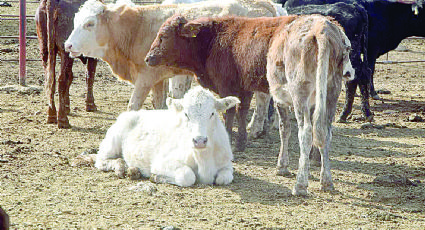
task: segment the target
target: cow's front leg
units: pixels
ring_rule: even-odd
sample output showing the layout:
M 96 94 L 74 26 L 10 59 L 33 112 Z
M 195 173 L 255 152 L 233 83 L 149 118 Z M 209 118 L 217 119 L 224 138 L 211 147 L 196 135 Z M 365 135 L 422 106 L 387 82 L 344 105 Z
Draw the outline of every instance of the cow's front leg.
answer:
M 186 165 L 185 165 L 174 159 L 165 159 L 161 160 L 158 160 L 152 163 L 151 175 L 150 180 L 156 183 L 165 183 L 172 184 L 183 187 L 188 187 L 193 185 L 196 181 L 196 176 L 192 169 Z
M 141 109 L 145 100 L 149 93 L 152 87 L 152 85 L 150 84 L 145 84 L 141 81 L 143 81 L 142 77 L 139 77 L 138 81 L 135 82 L 135 87 L 134 89 L 128 105 L 128 110 L 131 111 L 136 111 Z
M 241 98 L 241 102 L 238 106 L 238 112 L 237 110 L 238 120 L 238 135 L 236 143 L 236 151 L 242 152 L 246 149 L 247 142 L 246 119 L 250 105 L 251 100 L 254 93 L 246 91 L 248 92 L 244 92 Z
M 231 183 L 233 180 L 233 168 L 230 163 L 230 165 L 228 166 L 223 168 L 218 171 L 215 180 L 215 184 L 220 185 L 225 185 Z
M 86 82 L 87 87 L 86 104 L 86 111 L 88 112 L 92 112 L 97 110 L 97 108 L 94 101 L 93 88 L 95 74 L 97 63 L 97 59 L 92 58 L 88 58 L 87 63 Z
M 154 86 L 152 90 L 153 90 L 153 96 L 152 100 L 154 108 L 157 109 L 164 109 L 167 107 L 166 105 L 167 89 L 169 88 L 168 85 L 168 79 L 161 81 L 155 85 Z
M 231 144 L 232 138 L 232 131 L 234 119 L 236 112 L 236 108 L 234 107 L 231 108 L 226 110 L 225 115 L 224 113 L 224 118 L 225 122 L 226 130 L 227 131 L 229 136 L 230 142 Z

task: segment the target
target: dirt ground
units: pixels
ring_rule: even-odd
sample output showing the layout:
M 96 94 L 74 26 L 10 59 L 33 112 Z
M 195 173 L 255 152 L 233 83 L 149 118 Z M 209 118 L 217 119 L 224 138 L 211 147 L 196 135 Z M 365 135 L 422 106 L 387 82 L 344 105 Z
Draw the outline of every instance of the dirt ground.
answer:
M 84 99 L 85 91 L 84 66 L 77 60 L 74 69 L 75 78 L 71 88 L 71 113 L 69 118 L 72 129 L 58 129 L 56 125 L 46 124 L 47 99 L 44 92 L 24 94 L 10 91 L 0 91 L 0 204 L 10 216 L 12 229 L 356 229 L 425 229 L 425 123 L 419 118 L 425 118 L 425 63 L 378 64 L 375 79 L 376 89 L 385 90 L 388 94 L 381 94 L 383 101 L 371 101 L 371 107 L 375 115 L 374 125 L 367 125 L 354 119 L 345 124 L 334 123 L 331 156 L 332 173 L 336 190 L 335 194 L 320 191 L 319 176 L 320 168 L 311 167 L 310 195 L 306 197 L 293 197 L 290 192 L 295 183 L 295 178 L 276 177 L 275 169 L 279 147 L 279 136 L 276 130 L 271 131 L 270 140 L 264 139 L 253 140 L 244 153 L 234 153 L 235 181 L 227 186 L 213 186 L 197 185 L 188 189 L 164 184 L 151 184 L 156 190 L 151 192 L 130 190 L 139 182 L 118 178 L 112 173 L 104 173 L 88 166 L 72 167 L 69 162 L 82 152 L 97 148 L 107 130 L 121 112 L 125 111 L 133 87 L 115 78 L 105 63 L 100 63 L 96 75 L 94 96 L 98 107 L 98 112 L 86 112 Z M 411 39 L 403 41 L 402 45 L 411 51 L 407 52 L 393 51 L 389 53 L 388 60 L 425 60 L 425 40 Z M 17 85 L 18 62 L 0 61 L 0 86 Z M 42 87 L 45 78 L 40 61 L 28 62 L 27 71 L 27 84 Z M 18 41 L 14 39 L 1 39 L 0 44 L 0 60 L 16 59 L 18 55 Z M 299 153 L 295 120 L 290 141 L 290 170 L 296 174 Z M 1 21 L 0 22 L 1 35 L 17 35 L 18 21 Z M 28 40 L 27 51 L 30 59 L 39 59 L 37 40 Z M 0 14 L 18 14 L 18 2 L 10 8 L 0 7 Z M 35 36 L 34 21 L 28 19 L 28 35 Z M 356 98 L 353 115 L 360 115 L 359 98 Z M 32 15 L 36 6 L 28 3 L 27 13 Z M 344 91 L 337 106 L 340 113 L 344 100 Z M 152 108 L 149 98 L 145 108 Z M 387 60 L 386 54 L 379 60 Z

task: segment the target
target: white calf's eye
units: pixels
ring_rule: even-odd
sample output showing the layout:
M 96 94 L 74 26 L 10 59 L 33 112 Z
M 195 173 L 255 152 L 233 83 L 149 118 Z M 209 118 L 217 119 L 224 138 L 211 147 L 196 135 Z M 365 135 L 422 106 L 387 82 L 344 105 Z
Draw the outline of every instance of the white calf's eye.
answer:
M 190 119 L 187 113 L 185 113 L 186 118 L 189 120 L 190 120 Z
M 216 114 L 213 112 L 210 117 L 211 118 Z

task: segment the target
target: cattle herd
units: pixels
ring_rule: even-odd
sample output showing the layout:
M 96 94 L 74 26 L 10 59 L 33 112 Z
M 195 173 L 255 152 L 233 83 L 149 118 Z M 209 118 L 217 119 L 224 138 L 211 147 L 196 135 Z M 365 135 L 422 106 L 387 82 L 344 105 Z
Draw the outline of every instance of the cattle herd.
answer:
M 337 100 L 344 82 L 346 86 L 346 102 L 338 121 L 346 122 L 352 110 L 356 89 L 359 85 L 361 97 L 361 108 L 366 121 L 373 121 L 373 114 L 369 105 L 369 98 L 379 99 L 373 84 L 374 66 L 378 57 L 397 47 L 401 40 L 410 36 L 425 36 L 425 15 L 422 8 L 423 0 L 411 2 L 379 0 L 281 0 L 274 2 L 267 0 L 252 0 L 168 1 L 164 4 L 138 6 L 127 0 L 106 4 L 100 0 L 62 1 L 42 0 L 36 14 L 36 22 L 41 54 L 46 74 L 46 92 L 49 104 L 47 123 L 57 123 L 59 128 L 69 128 L 69 89 L 73 77 L 71 69 L 74 57 L 87 62 L 87 111 L 96 111 L 92 91 L 97 59 L 105 61 L 117 77 L 135 86 L 126 111 L 122 113 L 109 129 L 100 145 L 98 154 L 78 156 L 83 160 L 94 162 L 95 167 L 103 171 L 114 171 L 121 178 L 127 176 L 133 179 L 149 176 L 152 181 L 191 187 L 195 183 L 224 185 L 232 182 L 233 176 L 231 138 L 235 115 L 239 126 L 233 151 L 244 151 L 248 141 L 247 116 L 253 94 L 257 95 L 255 115 L 251 131 L 255 134 L 263 128 L 271 96 L 278 115 L 281 144 L 277 165 L 277 175 L 289 176 L 288 144 L 290 133 L 290 109 L 294 111 L 297 122 L 300 147 L 300 158 L 295 187 L 291 190 L 293 195 L 307 195 L 310 155 L 320 155 L 322 191 L 334 191 L 330 168 L 329 153 Z M 56 112 L 54 98 L 56 81 L 54 68 L 57 54 L 61 57 L 61 72 L 58 79 L 59 108 Z M 150 90 L 153 94 L 154 111 L 141 108 Z M 176 76 L 175 87 L 171 87 L 174 98 L 167 98 L 168 80 Z M 192 78 L 200 85 L 187 91 Z M 223 125 L 219 112 L 225 112 Z

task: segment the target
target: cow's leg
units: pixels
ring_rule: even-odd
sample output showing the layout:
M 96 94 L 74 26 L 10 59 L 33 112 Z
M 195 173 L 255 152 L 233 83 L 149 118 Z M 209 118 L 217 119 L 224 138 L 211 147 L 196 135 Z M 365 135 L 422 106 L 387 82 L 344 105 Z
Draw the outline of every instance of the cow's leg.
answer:
M 250 122 L 247 129 L 250 130 L 249 135 L 249 139 L 254 139 L 258 138 L 266 132 L 268 131 L 264 129 L 264 125 L 266 117 L 266 114 L 268 114 L 270 99 L 270 95 L 262 92 L 256 91 L 255 94 L 256 102 L 256 106 Z
M 46 77 L 45 84 L 45 91 L 47 95 L 48 102 L 47 123 L 57 123 L 57 114 L 55 104 L 54 95 L 55 97 L 56 83 L 55 69 L 56 61 L 56 51 L 54 48 L 50 49 L 49 48 L 49 52 L 47 64 L 45 70 Z
M 72 68 L 73 63 L 73 59 L 68 56 L 68 53 L 63 52 L 61 55 L 61 72 L 58 81 L 59 85 L 58 88 L 59 98 L 58 121 L 58 128 L 70 128 L 69 122 L 67 116 L 70 110 L 69 99 L 69 89 L 73 79 Z
M 124 178 L 127 167 L 127 166 L 123 158 L 109 159 L 99 159 L 99 157 L 98 157 L 94 166 L 100 170 L 107 172 L 108 171 L 114 171 L 116 175 L 120 178 Z
M 250 105 L 250 104 L 253 94 L 252 92 L 246 91 L 248 92 L 244 92 L 241 99 L 241 103 L 238 105 L 238 109 L 237 113 L 238 117 L 238 135 L 236 143 L 236 151 L 238 151 L 242 152 L 245 150 L 247 142 L 246 120 L 246 119 Z
M 231 183 L 233 180 L 233 168 L 231 164 L 231 162 L 229 165 L 220 169 L 217 173 L 215 180 L 215 184 L 221 185 L 225 185 Z
M 88 58 L 87 62 L 87 66 L 86 81 L 87 87 L 86 106 L 86 111 L 88 112 L 92 112 L 97 110 L 97 108 L 94 101 L 93 91 L 93 87 L 95 75 L 95 73 L 98 60 L 93 58 Z
M 291 134 L 290 114 L 289 107 L 290 106 L 278 104 L 276 102 L 275 106 L 278 113 L 279 125 L 279 131 L 281 142 L 280 148 L 277 165 L 277 175 L 290 177 L 293 175 L 289 172 L 288 168 L 289 162 L 288 148 L 289 138 Z
M 359 82 L 359 86 L 361 95 L 361 109 L 363 113 L 367 122 L 372 122 L 373 120 L 373 115 L 371 111 L 370 112 L 369 96 L 369 92 L 368 81 L 366 80 L 362 80 Z
M 330 169 L 330 165 L 329 154 L 330 146 L 332 135 L 332 130 L 331 125 L 328 125 L 326 143 L 324 147 L 319 149 L 321 156 L 321 166 L 322 164 L 321 170 L 321 174 L 320 172 L 321 179 L 320 179 L 323 191 L 330 191 L 334 190 L 334 186 L 332 180 Z
M 157 183 L 165 183 L 177 185 L 182 187 L 186 187 L 191 186 L 196 182 L 196 176 L 192 169 L 186 165 L 179 161 L 174 159 L 161 159 L 156 161 L 152 163 L 151 174 L 150 181 Z
M 224 118 L 225 122 L 226 130 L 227 131 L 229 136 L 230 142 L 232 141 L 232 131 L 234 120 L 234 118 L 236 113 L 236 109 L 237 108 L 233 107 L 225 111 Z
M 343 111 L 338 121 L 340 123 L 345 123 L 347 122 L 347 118 L 352 111 L 352 107 L 354 100 L 356 89 L 357 89 L 358 81 L 357 79 L 345 83 L 347 84 L 346 85 L 345 105 Z
M 295 115 L 297 120 L 298 128 L 298 135 L 300 150 L 300 154 L 298 170 L 296 180 L 296 184 L 292 192 L 294 196 L 295 195 L 307 195 L 308 180 L 309 174 L 309 157 L 312 146 L 313 141 L 312 134 L 312 125 L 310 109 L 308 103 L 310 99 L 309 95 L 313 90 L 309 89 L 308 85 L 297 85 L 292 94 L 293 96 L 293 103 Z
M 194 76 L 188 75 L 177 75 L 172 78 L 169 79 L 169 91 L 170 95 L 172 98 L 181 99 L 188 90 L 190 88 L 193 77 Z
M 154 86 L 152 90 L 153 90 L 153 100 L 152 98 L 154 108 L 157 109 L 165 109 L 166 107 L 166 101 L 168 85 L 168 79 L 161 81 L 155 85 Z
M 143 76 L 138 76 L 138 78 L 134 84 L 135 88 L 134 89 L 128 105 L 128 110 L 131 111 L 136 111 L 142 108 L 144 102 L 150 91 L 153 86 L 149 83 L 147 84 L 143 82 Z

